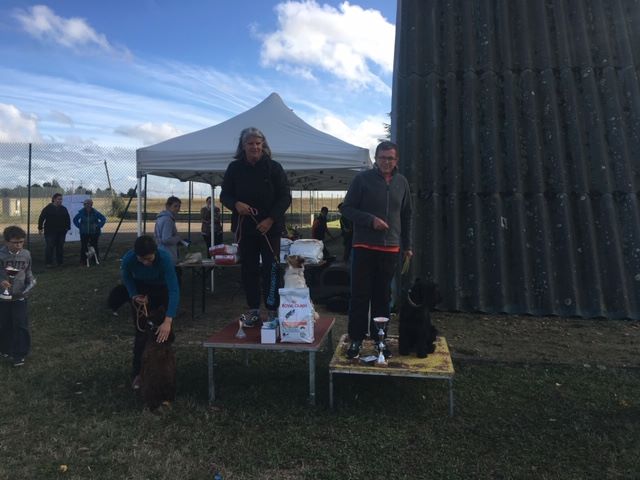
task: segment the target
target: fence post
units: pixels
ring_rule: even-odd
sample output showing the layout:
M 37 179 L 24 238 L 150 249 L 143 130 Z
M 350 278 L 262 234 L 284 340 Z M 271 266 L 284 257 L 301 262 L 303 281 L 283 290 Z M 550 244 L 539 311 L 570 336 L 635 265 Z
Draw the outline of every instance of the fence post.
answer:
M 30 224 L 31 214 L 30 216 L 31 208 L 31 189 L 32 161 L 32 145 L 30 142 L 28 145 L 28 184 L 27 219 L 27 248 L 30 252 L 31 249 L 30 236 Z

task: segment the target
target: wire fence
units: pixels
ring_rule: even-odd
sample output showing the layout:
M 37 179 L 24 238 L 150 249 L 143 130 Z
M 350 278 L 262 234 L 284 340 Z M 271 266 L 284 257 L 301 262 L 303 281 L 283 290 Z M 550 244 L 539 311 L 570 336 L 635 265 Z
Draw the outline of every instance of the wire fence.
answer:
M 41 210 L 49 203 L 54 193 L 62 193 L 64 198 L 72 196 L 88 196 L 93 199 L 94 207 L 106 216 L 108 221 L 104 229 L 104 233 L 125 232 L 134 234 L 137 230 L 137 200 L 128 200 L 137 196 L 136 151 L 132 148 L 111 146 L 60 144 L 0 143 L 0 161 L 3 169 L 0 178 L 0 226 L 3 230 L 8 225 L 19 225 L 31 235 L 37 231 L 37 223 Z M 210 185 L 148 175 L 142 179 L 141 203 L 144 215 L 143 232 L 152 231 L 156 214 L 162 210 L 167 196 L 174 195 L 182 199 L 183 203 L 178 225 L 180 231 L 189 235 L 199 233 L 200 211 L 211 192 Z M 293 192 L 293 202 L 287 214 L 287 223 L 297 227 L 307 227 L 322 206 L 327 206 L 331 213 L 330 218 L 337 218 L 337 206 L 343 199 L 345 192 L 298 192 Z M 223 208 L 223 222 L 228 230 L 229 212 Z M 214 203 L 219 206 L 219 187 L 214 192 Z M 76 212 L 70 211 L 72 217 Z

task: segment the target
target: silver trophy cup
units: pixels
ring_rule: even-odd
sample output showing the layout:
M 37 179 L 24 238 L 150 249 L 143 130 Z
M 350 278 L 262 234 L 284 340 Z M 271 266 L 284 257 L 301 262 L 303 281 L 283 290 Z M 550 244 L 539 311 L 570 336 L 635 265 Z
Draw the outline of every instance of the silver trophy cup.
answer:
M 386 348 L 385 337 L 385 329 L 390 319 L 386 317 L 374 317 L 373 321 L 375 325 L 378 330 L 378 357 L 376 361 L 376 365 L 387 365 L 388 363 L 383 353 Z
M 12 266 L 9 265 L 5 267 L 5 272 L 9 281 L 11 282 L 19 272 L 20 271 Z M 5 300 L 11 300 L 12 296 L 8 288 L 4 288 L 6 289 L 0 294 L 0 299 Z

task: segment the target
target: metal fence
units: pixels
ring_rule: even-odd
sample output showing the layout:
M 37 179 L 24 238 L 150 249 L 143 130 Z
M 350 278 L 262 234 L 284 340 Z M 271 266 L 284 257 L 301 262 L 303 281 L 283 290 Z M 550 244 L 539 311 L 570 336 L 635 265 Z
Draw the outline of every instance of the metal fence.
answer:
M 136 215 L 137 211 L 137 201 L 133 200 L 127 209 L 129 198 L 136 195 L 136 149 L 112 146 L 60 144 L 0 143 L 0 164 L 2 168 L 0 179 L 0 226 L 2 230 L 8 225 L 19 225 L 31 235 L 37 231 L 37 223 L 40 212 L 49 203 L 54 192 L 66 195 L 90 195 L 94 202 L 94 207 L 108 218 L 104 233 L 116 232 L 133 233 L 137 231 Z M 200 210 L 211 193 L 210 187 L 204 184 L 154 176 L 143 177 L 141 202 L 144 215 L 143 231 L 153 230 L 153 220 L 158 212 L 164 208 L 164 202 L 168 196 L 175 195 L 183 200 L 179 230 L 190 235 L 199 232 Z M 322 206 L 327 206 L 334 213 L 345 192 L 294 192 L 292 205 L 287 215 L 287 222 L 302 227 L 310 225 L 313 214 L 318 212 Z M 219 206 L 219 188 L 214 192 L 214 201 Z M 223 219 L 228 222 L 228 211 L 223 210 Z

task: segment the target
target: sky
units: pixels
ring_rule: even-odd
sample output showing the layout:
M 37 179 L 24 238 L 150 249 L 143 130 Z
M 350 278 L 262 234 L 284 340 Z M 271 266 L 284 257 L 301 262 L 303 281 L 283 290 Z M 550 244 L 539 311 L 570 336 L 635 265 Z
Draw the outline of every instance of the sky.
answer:
M 40 3 L 17 0 L 0 1 L 0 142 L 60 143 L 131 147 L 137 148 L 220 123 L 256 105 L 275 91 L 294 112 L 312 126 L 353 144 L 371 149 L 383 135 L 390 111 L 396 4 L 394 0 L 315 1 L 229 0 L 58 0 Z

